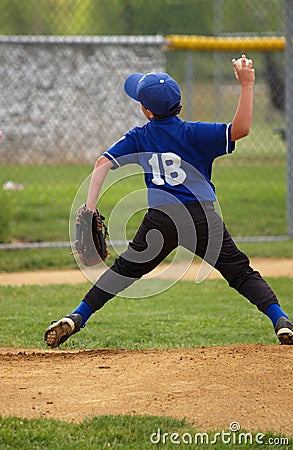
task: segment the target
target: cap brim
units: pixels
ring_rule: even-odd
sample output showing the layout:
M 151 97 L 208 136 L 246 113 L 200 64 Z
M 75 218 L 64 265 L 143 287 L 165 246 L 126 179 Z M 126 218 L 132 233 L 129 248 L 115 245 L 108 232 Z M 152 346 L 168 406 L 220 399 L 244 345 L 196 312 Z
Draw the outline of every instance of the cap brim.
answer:
M 124 89 L 127 95 L 128 95 L 133 99 L 137 101 L 139 101 L 138 97 L 137 96 L 137 88 L 139 80 L 146 74 L 140 73 L 135 73 L 131 75 L 125 80 L 124 87 Z

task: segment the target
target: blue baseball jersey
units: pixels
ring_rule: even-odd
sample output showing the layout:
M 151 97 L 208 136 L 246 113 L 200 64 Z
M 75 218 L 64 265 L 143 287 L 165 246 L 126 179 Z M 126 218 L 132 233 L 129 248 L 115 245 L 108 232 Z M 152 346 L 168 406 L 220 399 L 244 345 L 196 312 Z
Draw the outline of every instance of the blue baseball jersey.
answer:
M 211 180 L 212 172 L 212 165 L 215 158 L 233 152 L 236 143 L 231 142 L 231 124 L 224 124 L 201 122 L 183 122 L 177 115 L 161 120 L 152 120 L 141 127 L 136 127 L 127 133 L 117 142 L 102 154 L 113 162 L 115 168 L 128 164 L 138 164 L 143 168 L 146 185 L 148 189 L 148 202 L 150 207 L 173 203 L 187 203 L 197 201 L 216 201 L 215 188 Z

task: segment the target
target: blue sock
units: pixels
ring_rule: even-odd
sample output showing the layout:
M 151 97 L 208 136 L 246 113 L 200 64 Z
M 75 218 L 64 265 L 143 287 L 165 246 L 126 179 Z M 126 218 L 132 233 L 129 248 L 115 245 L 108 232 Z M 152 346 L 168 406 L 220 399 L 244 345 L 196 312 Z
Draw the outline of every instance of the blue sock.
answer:
M 280 317 L 284 317 L 288 318 L 288 316 L 282 311 L 281 307 L 277 304 L 271 304 L 267 309 L 265 313 L 271 320 L 273 324 L 273 326 L 275 326 L 277 321 Z
M 93 311 L 91 307 L 84 301 L 82 301 L 78 306 L 71 314 L 80 314 L 82 317 L 82 322 L 81 327 L 84 327 L 87 321 L 93 313 Z

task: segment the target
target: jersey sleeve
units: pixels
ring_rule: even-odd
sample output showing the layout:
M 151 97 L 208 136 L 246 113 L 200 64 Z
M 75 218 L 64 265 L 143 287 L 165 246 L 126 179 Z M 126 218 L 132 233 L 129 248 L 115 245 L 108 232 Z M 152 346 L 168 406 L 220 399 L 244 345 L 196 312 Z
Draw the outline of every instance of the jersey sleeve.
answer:
M 133 137 L 131 131 L 122 137 L 116 142 L 106 151 L 102 155 L 106 157 L 113 163 L 113 169 L 115 169 L 126 164 L 137 163 L 137 147 L 135 139 Z
M 232 124 L 225 124 L 202 122 L 197 123 L 196 132 L 195 138 L 200 152 L 211 159 L 231 153 L 235 148 L 235 142 L 231 142 L 231 128 Z

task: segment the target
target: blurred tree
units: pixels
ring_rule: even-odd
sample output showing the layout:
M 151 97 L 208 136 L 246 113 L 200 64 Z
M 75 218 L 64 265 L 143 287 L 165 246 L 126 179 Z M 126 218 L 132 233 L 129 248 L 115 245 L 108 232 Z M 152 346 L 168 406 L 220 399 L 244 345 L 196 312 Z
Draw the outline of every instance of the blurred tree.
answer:
M 151 2 L 142 0 L 18 0 L 0 0 L 0 34 L 23 34 L 34 35 L 38 34 L 51 35 L 118 35 L 122 34 L 129 35 L 144 34 L 148 35 L 161 34 L 199 34 L 210 35 L 214 34 L 215 17 L 214 16 L 215 6 L 219 0 L 158 0 Z M 256 3 L 252 0 L 221 0 L 220 6 L 223 10 L 218 19 L 222 22 L 220 29 L 228 33 L 253 32 L 283 32 L 283 6 L 284 0 L 260 0 Z
M 0 34 L 22 34 L 35 35 L 39 34 L 52 35 L 118 35 L 123 34 L 127 35 L 184 34 L 199 34 L 210 35 L 214 34 L 214 26 L 215 20 L 214 13 L 217 0 L 158 0 L 151 2 L 142 0 L 0 0 Z M 279 31 L 283 31 L 283 6 L 284 0 L 237 0 L 220 0 L 223 10 L 218 20 L 224 21 L 220 28 L 227 33 Z
M 223 16 L 224 22 L 223 31 L 227 33 L 243 33 L 247 32 L 251 33 L 274 32 L 282 33 L 284 28 L 283 22 L 284 0 L 259 0 L 256 2 L 248 0 L 223 0 Z
M 169 0 L 147 3 L 143 0 L 119 0 L 122 7 L 122 21 L 125 25 L 125 34 L 181 34 L 208 34 L 212 32 L 212 0 L 198 0 L 195 2 L 190 2 L 190 0 Z

